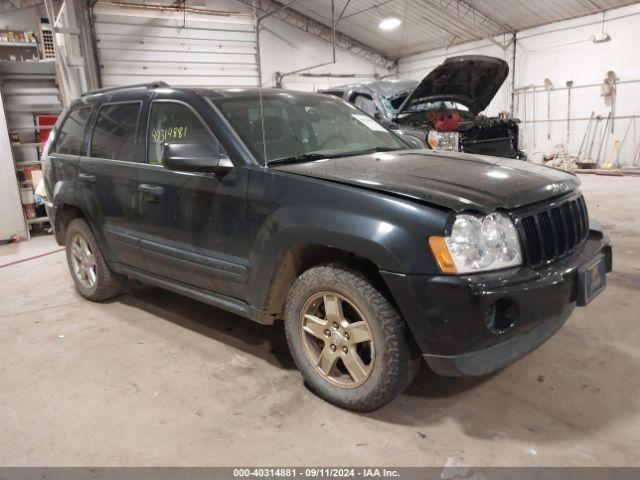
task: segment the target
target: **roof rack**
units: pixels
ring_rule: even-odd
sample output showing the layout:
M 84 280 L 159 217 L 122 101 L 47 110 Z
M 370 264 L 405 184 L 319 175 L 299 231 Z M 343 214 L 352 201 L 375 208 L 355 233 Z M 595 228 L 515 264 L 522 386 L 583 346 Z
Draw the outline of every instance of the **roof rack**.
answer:
M 170 87 L 168 84 L 162 81 L 156 81 L 154 82 L 141 84 L 125 85 L 121 86 L 107 87 L 93 90 L 82 93 L 80 97 L 84 97 L 89 95 L 100 94 L 108 92 L 140 87 L 145 87 L 149 89 L 153 88 L 164 87 Z

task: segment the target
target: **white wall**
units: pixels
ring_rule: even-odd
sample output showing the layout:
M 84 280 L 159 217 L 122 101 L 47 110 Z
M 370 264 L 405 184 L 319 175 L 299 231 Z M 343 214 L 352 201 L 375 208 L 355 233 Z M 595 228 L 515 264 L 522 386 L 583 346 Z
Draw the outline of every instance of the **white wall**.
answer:
M 610 108 L 600 94 L 602 82 L 609 70 L 614 70 L 620 80 L 617 90 L 616 116 L 640 115 L 640 63 L 636 46 L 640 44 L 640 4 L 605 12 L 604 31 L 611 36 L 611 40 L 604 43 L 593 43 L 590 36 L 602 30 L 602 14 L 585 17 L 521 32 L 518 36 L 515 75 L 516 88 L 535 84 L 535 120 L 533 116 L 534 96 L 532 89 L 526 96 L 527 123 L 524 138 L 528 152 L 538 151 L 547 152 L 553 151 L 554 146 L 565 141 L 567 129 L 567 81 L 572 80 L 574 84 L 571 93 L 571 115 L 568 150 L 570 154 L 577 155 L 592 111 L 606 118 Z M 629 164 L 640 139 L 640 117 L 632 124 L 620 154 L 620 164 Z M 615 120 L 613 134 L 607 134 L 600 159 L 601 163 L 611 156 L 615 139 L 621 141 L 630 122 L 629 117 Z M 545 78 L 550 78 L 555 88 L 551 93 L 551 138 L 547 139 L 547 99 L 543 84 Z M 516 102 L 518 116 L 524 120 L 524 93 Z M 602 127 L 598 132 L 597 141 L 592 152 L 595 157 L 603 131 Z
M 595 44 L 590 37 L 602 29 L 602 13 L 518 32 L 517 37 L 515 72 L 498 94 L 485 113 L 493 115 L 502 110 L 510 110 L 512 82 L 517 90 L 526 86 L 536 86 L 535 90 L 529 89 L 527 94 L 516 95 L 514 115 L 524 121 L 521 126 L 523 146 L 531 156 L 535 151 L 550 154 L 556 151 L 556 146 L 565 142 L 567 127 L 567 81 L 572 80 L 574 84 L 571 94 L 571 115 L 568 151 L 570 155 L 577 155 L 592 111 L 606 118 L 610 108 L 600 94 L 601 84 L 608 70 L 615 71 L 620 80 L 617 91 L 616 116 L 640 115 L 640 65 L 636 46 L 640 44 L 640 4 L 608 11 L 605 15 L 604 29 L 611 37 L 611 41 Z M 467 54 L 480 54 L 497 56 L 505 59 L 512 68 L 512 47 L 505 51 L 488 41 L 479 41 L 449 48 L 447 52 L 442 49 L 413 55 L 399 60 L 399 78 L 422 78 L 448 56 Z M 621 164 L 630 164 L 640 139 L 640 117 L 631 126 L 619 158 Z M 630 118 L 615 119 L 614 134 L 607 134 L 600 159 L 602 163 L 611 156 L 615 139 L 621 141 L 629 125 Z M 546 77 L 555 85 L 551 95 L 551 138 L 547 138 L 547 96 L 543 85 Z M 596 155 L 603 131 L 600 127 L 591 157 Z
M 260 45 L 262 80 L 262 85 L 266 87 L 275 85 L 275 72 L 290 72 L 306 67 L 332 61 L 332 47 L 330 43 L 293 27 L 277 19 L 268 18 L 264 21 L 260 29 Z M 325 88 L 330 86 L 374 80 L 376 72 L 381 75 L 390 73 L 385 69 L 374 65 L 361 57 L 337 48 L 336 53 L 336 63 L 322 67 L 310 70 L 310 73 L 356 74 L 355 78 L 344 78 L 289 76 L 283 79 L 283 87 L 297 90 L 314 91 L 319 88 Z
M 330 43 L 287 24 L 271 16 L 261 24 L 259 33 L 260 51 L 261 83 L 263 87 L 275 87 L 275 72 L 285 73 L 332 60 L 332 48 Z M 355 74 L 354 78 L 315 77 L 311 78 L 299 75 L 284 77 L 283 88 L 310 91 L 335 85 L 375 80 L 375 74 L 384 75 L 389 73 L 386 69 L 379 67 L 358 56 L 337 48 L 336 55 L 336 63 L 315 69 L 310 70 L 311 73 Z M 251 8 L 244 4 L 233 0 L 200 0 L 195 6 L 219 11 L 252 12 Z M 173 3 L 173 0 L 162 0 L 163 3 Z

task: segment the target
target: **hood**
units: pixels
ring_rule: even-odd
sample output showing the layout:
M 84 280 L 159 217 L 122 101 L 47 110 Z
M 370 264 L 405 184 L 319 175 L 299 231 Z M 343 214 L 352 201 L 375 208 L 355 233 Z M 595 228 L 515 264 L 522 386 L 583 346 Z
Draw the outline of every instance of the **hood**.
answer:
M 458 211 L 468 210 L 489 213 L 497 209 L 513 209 L 557 196 L 575 189 L 580 184 L 577 176 L 562 171 L 521 161 L 460 153 L 436 152 L 429 150 L 408 150 L 321 160 L 310 162 L 277 166 L 273 169 L 301 175 L 324 179 L 408 197 Z
M 428 74 L 417 86 L 400 108 L 399 113 L 408 108 L 413 104 L 427 100 L 451 100 L 465 105 L 475 115 L 485 110 L 508 76 L 509 66 L 504 60 L 494 57 L 474 55 L 447 58 L 442 64 Z

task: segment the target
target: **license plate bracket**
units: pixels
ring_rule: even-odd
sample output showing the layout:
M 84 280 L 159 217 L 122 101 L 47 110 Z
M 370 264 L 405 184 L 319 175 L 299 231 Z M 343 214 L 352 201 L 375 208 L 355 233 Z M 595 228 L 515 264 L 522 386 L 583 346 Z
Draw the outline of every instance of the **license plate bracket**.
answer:
M 578 282 L 577 297 L 577 306 L 585 306 L 603 290 L 606 286 L 606 267 L 603 254 L 599 254 L 589 262 L 578 268 L 577 275 Z

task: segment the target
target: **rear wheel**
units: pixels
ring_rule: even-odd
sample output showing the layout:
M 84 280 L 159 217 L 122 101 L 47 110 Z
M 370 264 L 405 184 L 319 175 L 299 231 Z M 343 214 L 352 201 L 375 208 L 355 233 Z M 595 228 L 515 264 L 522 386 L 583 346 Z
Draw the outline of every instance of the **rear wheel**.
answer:
M 85 220 L 81 218 L 76 218 L 70 222 L 66 230 L 65 243 L 68 265 L 77 290 L 84 297 L 93 301 L 103 301 L 119 295 L 124 291 L 126 284 L 126 277 L 112 271 L 106 263 L 93 234 Z
M 290 349 L 297 365 L 311 389 L 330 402 L 353 410 L 368 411 L 378 408 L 390 401 L 412 381 L 417 371 L 418 359 L 405 323 L 391 303 L 359 272 L 337 265 L 325 265 L 309 269 L 298 278 L 290 290 L 285 309 L 285 328 Z

